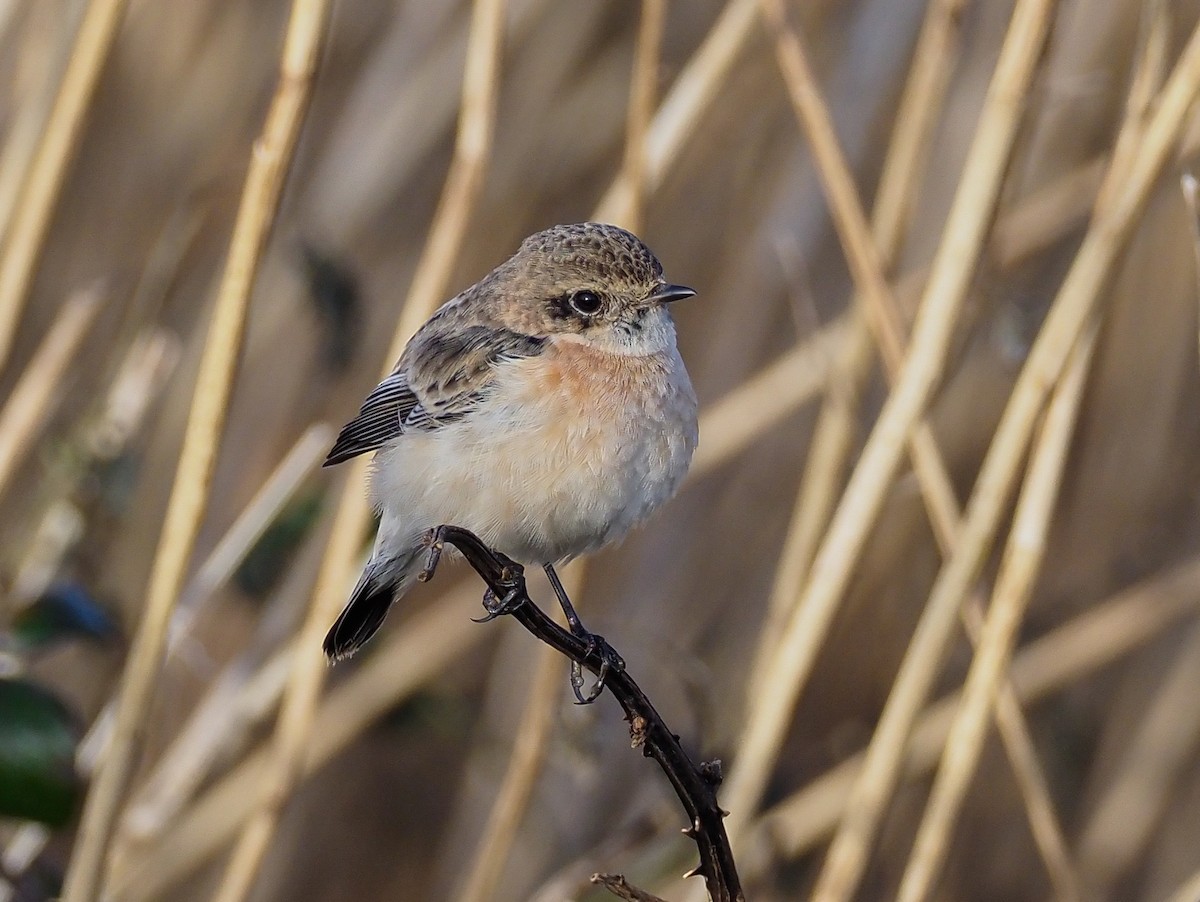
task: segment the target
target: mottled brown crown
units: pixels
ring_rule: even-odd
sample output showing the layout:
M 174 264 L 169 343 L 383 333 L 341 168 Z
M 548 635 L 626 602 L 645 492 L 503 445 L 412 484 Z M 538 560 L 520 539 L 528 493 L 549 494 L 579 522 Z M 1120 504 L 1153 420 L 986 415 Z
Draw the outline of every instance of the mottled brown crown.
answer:
M 630 285 L 652 285 L 661 281 L 663 273 L 660 262 L 643 242 L 627 230 L 605 223 L 586 222 L 551 227 L 528 237 L 522 244 L 518 256 L 539 258 L 552 266 L 561 266 L 566 269 L 589 272 Z

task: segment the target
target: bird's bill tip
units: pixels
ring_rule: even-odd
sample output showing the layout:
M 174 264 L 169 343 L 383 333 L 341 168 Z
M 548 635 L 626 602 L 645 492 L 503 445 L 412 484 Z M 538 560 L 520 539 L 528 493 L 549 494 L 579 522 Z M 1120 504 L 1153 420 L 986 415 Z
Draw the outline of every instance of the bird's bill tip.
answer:
M 693 289 L 682 285 L 667 284 L 659 287 L 651 296 L 651 299 L 660 303 L 669 303 L 693 297 L 698 293 Z

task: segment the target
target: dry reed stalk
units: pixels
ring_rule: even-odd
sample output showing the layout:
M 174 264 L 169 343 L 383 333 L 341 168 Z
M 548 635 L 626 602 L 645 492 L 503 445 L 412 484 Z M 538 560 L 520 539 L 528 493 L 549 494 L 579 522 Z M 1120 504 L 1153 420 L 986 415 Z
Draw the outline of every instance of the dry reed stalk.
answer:
M 306 429 L 270 473 L 188 582 L 181 594 L 169 628 L 167 652 L 168 658 L 177 650 L 180 640 L 189 633 L 203 605 L 233 574 L 252 547 L 293 498 L 306 479 L 317 470 L 334 438 L 333 428 L 327 423 L 316 423 Z
M 920 902 L 928 897 L 942 868 L 952 832 L 982 753 L 993 706 L 1006 676 L 1014 646 L 1044 560 L 1048 530 L 1060 490 L 1065 465 L 1094 351 L 1098 324 L 1094 319 L 1072 352 L 1064 372 L 1052 395 L 1026 474 L 983 629 L 961 695 L 962 697 L 898 893 L 899 902 Z
M 1182 884 L 1170 897 L 1166 902 L 1195 902 L 1195 900 L 1200 899 L 1200 871 L 1197 871 Z
M 996 224 L 989 242 L 990 258 L 1002 269 L 1010 268 L 1029 256 L 1028 247 L 1046 248 L 1063 237 L 1064 230 L 1061 224 L 1065 221 L 1077 223 L 1085 220 L 1094 207 L 1095 199 L 1110 161 L 1106 156 L 1101 156 L 1078 167 L 1023 201 Z
M 665 96 L 646 133 L 643 178 L 643 189 L 650 194 L 660 185 L 693 134 L 702 116 L 710 107 L 752 34 L 755 21 L 757 0 L 730 0 L 698 49 L 694 53 Z M 597 220 L 608 221 L 621 218 L 630 189 L 625 183 L 625 173 L 621 173 L 599 201 L 594 215 Z
M 389 375 L 394 361 L 400 357 L 408 340 L 443 300 L 481 189 L 491 151 L 506 5 L 502 0 L 475 0 L 469 32 L 463 80 L 461 107 L 453 155 L 437 210 L 402 311 L 384 375 Z
M 773 40 L 777 62 L 798 120 L 808 141 L 827 200 L 827 205 L 862 302 L 862 312 L 872 328 L 884 359 L 891 367 L 898 367 L 904 358 L 904 335 L 898 327 L 895 303 L 886 279 L 888 265 L 874 240 L 848 164 L 840 147 L 829 112 L 797 31 L 788 23 L 781 0 L 760 0 L 760 7 Z
M 31 6 L 22 23 L 25 34 L 10 45 L 21 60 L 15 65 L 16 77 L 6 86 L 9 114 L 0 155 L 0 249 L 4 246 L 22 188 L 26 183 L 69 56 L 69 50 L 78 30 L 78 14 L 67 22 L 57 22 L 53 32 L 44 24 L 39 28 L 39 19 L 57 15 L 57 9 L 38 15 Z M 47 3 L 43 8 L 51 10 Z
M 1194 616 L 1200 601 L 1200 558 L 1176 566 L 1096 604 L 1091 609 L 1034 641 L 1016 653 L 1010 672 L 1019 700 L 1026 705 L 1068 687 L 1159 637 L 1185 617 Z M 740 865 L 746 879 L 762 874 L 772 852 L 791 859 L 813 850 L 833 832 L 846 808 L 851 791 L 863 766 L 865 754 L 859 753 L 843 761 L 765 813 L 754 826 Z M 905 779 L 916 779 L 933 768 L 942 753 L 962 694 L 956 691 L 929 706 L 921 714 L 905 752 Z
M 1200 182 L 1192 172 L 1185 172 L 1181 177 L 1181 189 L 1190 214 L 1189 221 L 1192 237 L 1198 284 L 1200 284 Z M 1200 339 L 1200 331 L 1197 338 Z
M 545 758 L 565 670 L 563 657 L 554 649 L 546 647 L 537 652 L 533 680 L 527 691 L 528 699 L 516 731 L 513 749 L 509 764 L 496 796 L 482 837 L 459 898 L 465 902 L 483 902 L 494 897 Z M 573 599 L 577 592 L 569 587 L 569 593 Z
M 492 898 L 543 765 L 562 673 L 561 656 L 549 648 L 541 649 L 538 663 L 517 731 L 513 751 L 465 883 L 461 898 L 475 902 Z M 646 136 L 655 105 L 658 70 L 666 10 L 665 0 L 643 0 L 631 82 L 622 170 L 615 182 L 623 187 L 622 201 L 614 203 L 610 221 L 636 232 L 640 230 L 645 204 Z M 569 596 L 578 603 L 586 581 L 586 561 L 575 561 L 563 574 Z
M 1162 821 L 1163 811 L 1171 804 L 1180 779 L 1195 762 L 1200 740 L 1200 710 L 1195 703 L 1196 687 L 1200 680 L 1200 626 L 1193 625 L 1161 682 L 1153 687 L 1144 712 L 1131 732 L 1129 744 L 1120 752 L 1120 759 L 1102 795 L 1088 817 L 1080 833 L 1078 856 L 1087 876 L 1089 897 L 1097 899 L 1115 898 L 1114 887 L 1137 865 Z
M 701 412 L 700 430 L 704 438 L 696 450 L 688 476 L 688 480 L 694 480 L 747 448 L 759 437 L 820 392 L 826 383 L 832 362 L 846 338 L 851 325 L 848 317 L 840 317 L 797 345 L 778 359 L 747 379 Z
M 149 840 L 168 827 L 222 762 L 231 760 L 248 736 L 276 711 L 292 667 L 293 649 L 289 646 L 276 652 L 252 670 L 235 662 L 217 678 L 173 739 L 129 804 L 114 844 L 114 859 L 119 859 L 125 851 Z
M 491 633 L 487 629 L 461 628 L 479 608 L 479 590 L 473 581 L 446 594 L 427 610 L 407 621 L 403 628 L 380 638 L 380 644 L 345 681 L 333 688 L 317 710 L 316 724 L 300 764 L 303 774 L 308 775 L 342 752 L 372 724 L 435 675 L 473 649 Z M 172 886 L 227 845 L 256 809 L 258 791 L 273 761 L 273 747 L 269 741 L 246 757 L 185 811 L 172 826 L 150 844 L 114 865 L 110 897 L 127 902 L 146 902 L 161 898 Z M 293 653 L 308 652 L 293 643 Z
M 99 288 L 89 288 L 74 294 L 62 307 L 0 413 L 0 494 L 2 494 L 17 467 L 32 447 L 38 433 L 61 399 L 63 379 L 100 307 L 101 294 Z
M 984 107 L 914 329 L 912 346 L 896 388 L 889 396 L 856 467 L 816 557 L 804 596 L 786 625 L 767 681 L 774 689 L 754 701 L 732 771 L 722 801 L 733 811 L 727 826 L 734 844 L 759 802 L 791 718 L 795 703 L 809 674 L 901 458 L 910 429 L 921 416 L 944 367 L 954 323 L 980 255 L 1021 117 L 1021 102 L 1040 55 L 1053 3 L 1048 0 L 1025 0 L 1017 6 Z
M 87 5 L 61 83 L 6 233 L 0 257 L 0 371 L 5 366 L 62 185 L 72 160 L 93 94 L 116 34 L 126 4 L 125 0 L 92 0 Z
M 176 654 L 205 603 L 224 585 L 255 543 L 319 465 L 333 438 L 329 424 L 319 423 L 308 428 L 282 458 L 193 575 L 182 592 L 169 627 L 165 658 L 168 662 Z M 208 707 L 207 696 L 197 706 L 192 719 L 181 727 L 150 773 L 143 780 L 126 809 L 121 832 L 136 838 L 161 829 L 186 801 L 205 778 L 208 767 L 222 744 L 222 734 L 240 720 L 227 714 L 199 725 L 194 715 Z M 100 731 L 93 729 L 88 741 L 102 748 L 107 742 Z M 97 718 L 97 725 L 107 721 L 112 712 L 106 707 Z M 263 671 L 277 666 L 274 659 L 263 666 Z
M 805 460 L 803 474 L 768 603 L 768 615 L 748 682 L 750 695 L 756 693 L 778 630 L 797 598 L 838 495 L 857 430 L 860 397 L 874 359 L 870 330 L 860 311 L 851 321 L 850 332 L 829 374 L 829 382 Z M 912 194 L 917 191 L 925 165 L 958 44 L 961 0 L 936 0 L 929 5 L 912 54 L 912 65 L 896 114 L 872 214 L 871 231 L 883 265 L 890 273 L 902 246 Z M 861 301 L 856 297 L 850 305 L 857 312 Z
M 607 217 L 607 221 L 620 225 L 635 233 L 640 232 L 643 222 L 647 175 L 647 158 L 646 137 L 655 110 L 660 53 L 666 14 L 666 0 L 643 0 L 631 82 L 622 169 L 613 186 L 621 191 L 621 198 L 613 200 L 609 210 L 596 212 L 596 218 Z
M 139 734 L 149 705 L 167 637 L 170 619 L 207 503 L 208 489 L 222 432 L 244 330 L 252 283 L 271 227 L 307 105 L 323 28 L 325 3 L 297 0 L 285 45 L 280 82 L 251 161 L 197 377 L 193 401 L 185 429 L 181 454 L 147 593 L 146 608 L 126 666 L 109 750 L 95 776 L 83 813 L 77 844 L 66 878 L 63 897 L 66 902 L 91 902 L 100 895 L 105 861 L 117 816 L 132 778 Z
M 1128 167 L 1110 169 L 1102 193 L 1113 199 L 1099 208 L 1021 372 L 980 471 L 954 555 L 940 571 L 869 747 L 865 768 L 829 853 L 817 890 L 816 899 L 842 899 L 852 892 L 861 876 L 877 825 L 894 789 L 908 733 L 937 673 L 962 599 L 976 579 L 1008 501 L 1011 488 L 1047 394 L 1060 375 L 1071 347 L 1078 339 L 1156 181 L 1180 135 L 1200 81 L 1200 29 L 1193 36 L 1170 79 Z
M 177 339 L 162 330 L 151 326 L 135 338 L 110 387 L 100 417 L 86 431 L 83 444 L 92 460 L 107 461 L 115 459 L 141 427 L 152 400 L 163 387 L 178 355 Z M 10 588 L 10 595 L 17 603 L 30 602 L 44 591 L 60 571 L 66 555 L 85 533 L 84 516 L 76 504 L 67 498 L 73 489 L 68 489 L 49 505 L 41 519 Z M 53 835 L 43 824 L 27 822 L 18 826 L 0 854 L 4 872 L 11 876 L 21 876 L 41 853 Z M 95 761 L 94 753 L 86 738 L 76 749 L 75 770 L 86 777 L 93 772 Z
M 756 694 L 768 647 L 773 647 L 778 628 L 795 602 L 835 503 L 857 429 L 860 396 L 873 360 L 872 340 L 866 320 L 858 313 L 831 371 L 822 407 L 815 425 L 796 502 L 768 603 L 768 618 L 749 681 L 749 694 Z M 872 216 L 872 236 L 886 271 L 890 273 L 902 245 L 912 195 L 920 185 L 934 128 L 940 113 L 950 69 L 957 56 L 957 39 L 963 0 L 936 0 L 930 4 L 913 50 L 912 62 L 885 157 Z M 850 307 L 856 311 L 862 301 L 856 297 Z
M 316 582 L 308 615 L 299 632 L 297 658 L 283 700 L 268 770 L 263 779 L 255 813 L 244 826 L 216 897 L 219 902 L 239 902 L 248 895 L 276 828 L 281 811 L 303 771 L 303 757 L 308 746 L 327 669 L 320 640 L 341 604 L 358 560 L 358 539 L 367 520 L 368 505 L 360 486 L 367 466 L 361 461 L 351 468 L 335 518 L 333 530 Z M 469 32 L 459 121 L 454 153 L 431 229 L 411 286 L 384 369 L 385 377 L 410 337 L 442 300 L 482 186 L 493 134 L 505 6 L 504 0 L 475 0 Z
M 774 32 L 777 58 L 800 122 L 811 144 L 843 247 L 858 289 L 854 304 L 864 306 L 855 321 L 861 333 L 847 341 L 844 366 L 834 371 L 844 380 L 830 385 L 827 420 L 823 409 L 821 423 L 830 429 L 828 436 L 815 436 L 817 475 L 841 473 L 852 435 L 854 401 L 868 373 L 870 356 L 863 344 L 874 334 L 890 384 L 895 384 L 905 344 L 903 318 L 883 271 L 893 264 L 903 232 L 895 217 L 904 215 L 916 179 L 910 168 L 921 158 L 917 148 L 926 143 L 936 118 L 925 102 L 923 136 L 914 134 L 904 117 L 911 112 L 903 106 L 898 110 L 900 163 L 906 167 L 881 183 L 887 191 L 884 207 L 872 233 L 800 35 L 788 23 L 778 0 L 763 0 L 767 19 Z M 1079 882 L 1070 863 L 1066 844 L 1023 714 L 1006 682 L 996 709 L 998 727 L 1018 781 L 1038 848 L 1061 898 L 1077 899 Z M 962 516 L 951 480 L 930 425 L 921 418 L 910 433 L 910 456 L 933 531 L 944 558 L 951 553 Z M 808 487 L 803 484 L 793 521 L 796 525 L 794 537 L 789 533 L 772 593 L 772 610 L 798 600 L 808 568 L 803 554 L 811 554 L 828 508 L 808 512 Z M 951 62 L 936 64 L 921 55 L 929 49 L 919 45 L 915 52 L 915 88 L 906 99 L 924 100 L 929 92 L 937 92 L 939 106 Z M 922 36 L 935 50 L 945 48 L 961 12 L 961 3 L 942 3 L 931 6 Z M 983 618 L 981 601 L 974 596 L 963 612 L 969 637 L 976 643 Z M 835 481 L 830 479 L 817 501 L 832 504 Z M 763 687 L 752 678 L 750 698 Z M 874 249 L 880 238 L 890 243 L 881 251 Z M 773 623 L 768 625 L 767 636 L 774 636 Z

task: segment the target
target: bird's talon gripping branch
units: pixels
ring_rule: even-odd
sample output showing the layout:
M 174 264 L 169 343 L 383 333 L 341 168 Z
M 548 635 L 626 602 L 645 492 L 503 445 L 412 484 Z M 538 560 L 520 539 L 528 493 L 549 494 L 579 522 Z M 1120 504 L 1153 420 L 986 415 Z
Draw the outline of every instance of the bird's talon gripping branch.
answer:
M 612 671 L 621 672 L 626 668 L 624 660 L 601 635 L 586 632 L 579 638 L 584 638 L 587 643 L 585 658 L 598 657 L 600 662 L 596 681 L 585 697 L 581 691 L 584 684 L 581 665 L 577 662 L 572 662 L 571 685 L 579 705 L 587 705 L 595 701 L 603 691 L 607 677 Z
M 470 618 L 476 623 L 486 623 L 501 616 L 512 613 L 524 603 L 524 597 L 520 591 L 519 586 L 514 586 L 502 596 L 498 596 L 490 587 L 485 591 L 482 602 L 486 615 L 480 618 Z
M 585 659 L 598 656 L 600 660 L 596 682 L 586 696 L 582 692 L 584 681 L 581 664 L 577 661 L 573 662 L 571 672 L 571 687 L 579 705 L 591 704 L 602 692 L 610 670 L 624 670 L 625 661 L 602 637 L 587 630 L 583 625 L 561 581 L 552 565 L 546 563 L 543 568 L 562 609 L 569 628 L 573 635 L 586 642 Z

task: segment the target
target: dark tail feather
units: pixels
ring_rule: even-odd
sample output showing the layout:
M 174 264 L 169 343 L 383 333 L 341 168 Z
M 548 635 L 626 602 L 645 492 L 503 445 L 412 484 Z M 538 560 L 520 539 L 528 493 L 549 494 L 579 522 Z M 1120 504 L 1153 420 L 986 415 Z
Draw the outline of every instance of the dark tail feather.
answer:
M 395 578 L 387 578 L 376 574 L 368 567 L 355 587 L 345 608 L 327 633 L 323 645 L 324 653 L 333 661 L 339 661 L 350 657 L 376 633 L 382 624 L 391 606 L 399 595 L 402 587 L 401 581 Z

